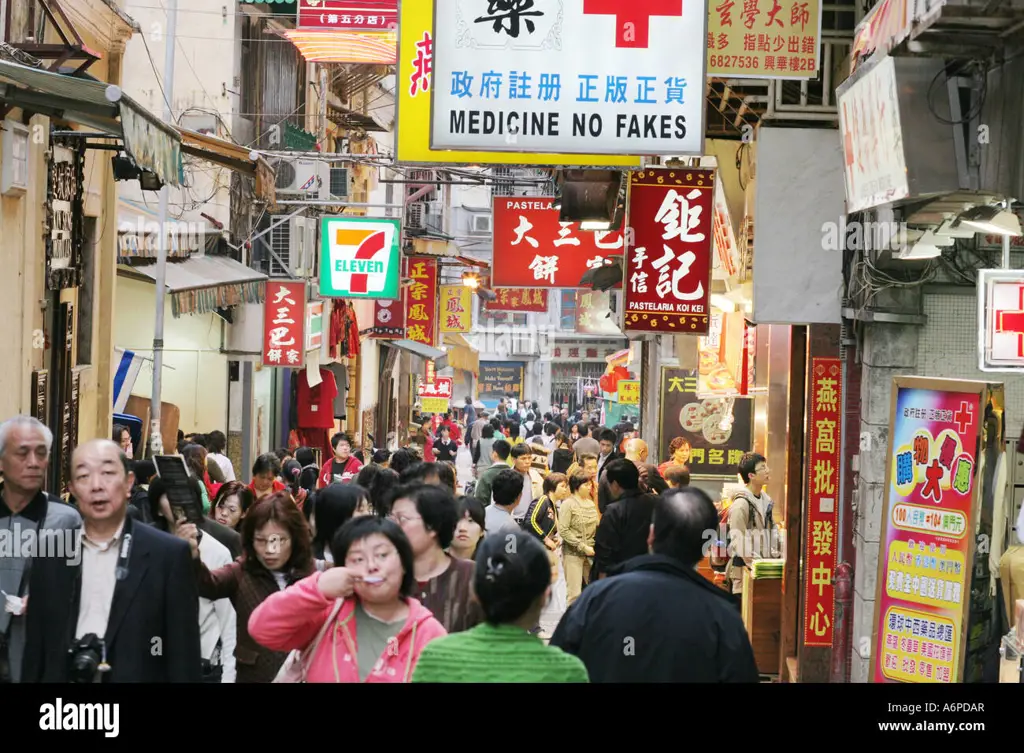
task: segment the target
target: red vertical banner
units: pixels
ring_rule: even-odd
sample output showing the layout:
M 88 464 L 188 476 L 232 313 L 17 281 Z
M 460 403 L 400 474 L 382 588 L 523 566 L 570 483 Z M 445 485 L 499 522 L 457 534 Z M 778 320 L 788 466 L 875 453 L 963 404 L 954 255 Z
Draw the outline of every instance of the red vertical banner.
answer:
M 405 296 L 403 292 L 402 299 L 397 301 L 378 299 L 374 301 L 374 321 L 371 330 L 371 337 L 376 339 L 389 340 L 405 339 Z
M 640 170 L 631 175 L 628 217 L 633 233 L 626 254 L 624 285 L 624 329 L 631 331 L 706 335 L 708 331 L 711 287 L 714 201 L 714 170 L 699 168 Z
M 433 347 L 436 341 L 437 320 L 438 282 L 439 275 L 437 258 L 418 256 L 412 256 L 407 259 L 407 275 L 413 282 L 406 292 L 406 339 Z
M 756 332 L 757 328 L 755 324 L 744 322 L 744 338 L 742 358 L 740 394 L 746 396 L 751 396 L 755 385 Z
M 833 579 L 837 561 L 840 466 L 842 395 L 842 372 L 840 358 L 812 358 L 808 408 L 808 469 L 806 542 L 804 556 L 804 626 L 803 643 L 807 646 L 832 647 L 835 619 L 835 599 Z
M 270 280 L 266 284 L 263 341 L 263 366 L 282 366 L 298 368 L 304 366 L 305 340 L 306 295 L 306 283 Z
M 424 384 L 431 385 L 435 383 L 436 377 L 436 371 L 435 362 L 431 359 L 427 359 L 425 365 Z

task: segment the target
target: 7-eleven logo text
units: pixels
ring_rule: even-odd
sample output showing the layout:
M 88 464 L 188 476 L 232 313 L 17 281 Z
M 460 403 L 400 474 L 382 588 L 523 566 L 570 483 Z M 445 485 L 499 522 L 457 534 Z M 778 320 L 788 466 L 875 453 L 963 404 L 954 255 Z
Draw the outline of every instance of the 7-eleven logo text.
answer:
M 337 278 L 343 275 L 349 275 L 348 286 L 335 284 L 336 288 L 347 288 L 352 294 L 365 294 L 369 292 L 369 275 L 384 275 L 386 262 L 373 258 L 387 247 L 387 233 L 383 230 L 369 230 L 340 228 L 334 230 L 331 247 L 332 275 Z M 384 284 L 382 280 L 378 288 Z

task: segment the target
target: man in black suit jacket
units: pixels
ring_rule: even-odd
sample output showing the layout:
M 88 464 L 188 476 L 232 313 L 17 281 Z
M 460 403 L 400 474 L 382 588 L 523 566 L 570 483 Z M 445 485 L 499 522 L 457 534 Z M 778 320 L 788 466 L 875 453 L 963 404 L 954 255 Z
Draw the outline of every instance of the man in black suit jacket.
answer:
M 118 683 L 151 682 L 201 682 L 201 656 L 198 614 L 198 597 L 189 545 L 175 537 L 130 519 L 126 513 L 133 480 L 130 464 L 118 446 L 109 440 L 93 440 L 77 448 L 72 457 L 70 486 L 83 519 L 82 535 L 75 558 L 37 558 L 33 564 L 26 618 L 27 641 L 22 682 L 71 682 L 69 650 L 74 643 L 90 634 L 101 637 L 104 647 L 100 675 L 102 681 Z

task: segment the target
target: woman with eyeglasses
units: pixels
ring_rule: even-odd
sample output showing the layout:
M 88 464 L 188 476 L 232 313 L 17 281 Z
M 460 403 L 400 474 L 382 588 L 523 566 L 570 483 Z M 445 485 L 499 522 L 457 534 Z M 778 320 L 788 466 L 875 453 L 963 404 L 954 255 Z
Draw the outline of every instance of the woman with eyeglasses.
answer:
M 273 681 L 287 656 L 287 651 L 268 649 L 254 640 L 249 631 L 249 619 L 260 604 L 269 597 L 306 577 L 314 571 L 309 528 L 304 516 L 292 500 L 289 492 L 274 493 L 255 503 L 242 520 L 242 558 L 211 572 L 199 558 L 198 533 L 194 524 L 181 523 L 175 532 L 192 546 L 199 596 L 212 601 L 225 598 L 230 599 L 237 615 L 236 662 L 236 683 L 268 683 Z

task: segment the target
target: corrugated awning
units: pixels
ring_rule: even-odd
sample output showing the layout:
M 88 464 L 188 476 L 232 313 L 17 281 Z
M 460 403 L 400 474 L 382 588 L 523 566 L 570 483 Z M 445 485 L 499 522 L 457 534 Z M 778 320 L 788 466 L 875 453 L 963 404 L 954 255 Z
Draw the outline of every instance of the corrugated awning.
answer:
M 91 79 L 64 75 L 7 61 L 0 60 L 0 99 L 12 105 L 72 121 L 124 140 L 125 150 L 140 168 L 153 172 L 167 185 L 181 185 L 181 140 L 179 134 L 122 92 L 119 87 Z
M 248 148 L 205 134 L 178 127 L 176 131 L 181 139 L 181 148 L 184 153 L 221 165 L 256 179 L 256 196 L 267 204 L 271 212 L 276 209 L 275 190 L 275 172 L 264 157 L 260 156 L 254 162 L 250 156 L 251 152 Z
M 448 365 L 455 369 L 470 372 L 475 376 L 479 376 L 479 353 L 461 334 L 453 333 L 446 333 L 443 338 L 448 351 Z
M 382 341 L 382 343 L 391 347 L 408 352 L 421 358 L 434 361 L 436 370 L 440 370 L 447 367 L 448 363 L 448 352 L 424 344 L 409 340 L 397 340 L 395 341 Z
M 172 299 L 172 313 L 176 318 L 182 314 L 208 313 L 218 308 L 225 308 L 246 303 L 261 303 L 264 299 L 267 276 L 227 257 L 211 256 L 194 256 L 179 262 L 169 262 L 166 266 L 165 286 Z M 134 265 L 119 267 L 119 274 L 129 277 L 156 283 L 156 264 Z

